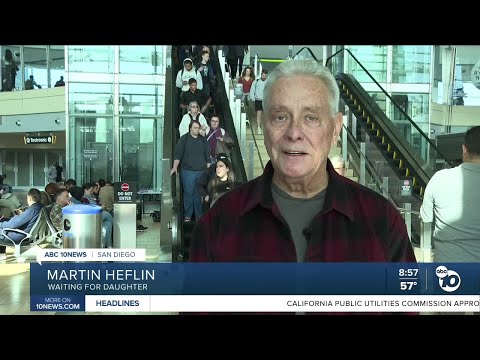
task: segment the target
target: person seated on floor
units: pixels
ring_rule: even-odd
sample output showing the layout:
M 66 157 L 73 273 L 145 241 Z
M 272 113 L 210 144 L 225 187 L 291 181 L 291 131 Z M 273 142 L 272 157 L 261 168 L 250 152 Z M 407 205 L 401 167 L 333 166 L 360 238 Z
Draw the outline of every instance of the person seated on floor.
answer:
M 6 246 L 10 246 L 15 245 L 3 235 L 3 229 L 9 228 L 22 230 L 27 233 L 31 230 L 37 219 L 43 206 L 41 203 L 41 194 L 39 190 L 31 187 L 27 194 L 27 198 L 28 208 L 23 211 L 17 211 L 20 213 L 13 217 L 8 221 L 4 222 L 0 222 L 0 260 L 4 260 L 6 257 Z M 17 244 L 21 243 L 26 236 L 16 232 L 10 231 L 6 234 Z

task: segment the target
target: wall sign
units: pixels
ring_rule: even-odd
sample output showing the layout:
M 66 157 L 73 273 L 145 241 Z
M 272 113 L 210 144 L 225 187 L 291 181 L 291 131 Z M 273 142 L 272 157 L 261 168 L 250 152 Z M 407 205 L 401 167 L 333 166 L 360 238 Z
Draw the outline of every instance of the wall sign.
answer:
M 54 135 L 46 135 L 44 136 L 24 136 L 24 144 L 55 144 L 56 142 L 56 136 Z
M 473 67 L 471 72 L 471 76 L 472 84 L 478 89 L 480 89 L 480 61 L 478 61 Z
M 114 182 L 114 203 L 121 204 L 127 204 L 136 203 L 137 197 L 137 183 L 133 181 L 124 181 L 120 182 Z

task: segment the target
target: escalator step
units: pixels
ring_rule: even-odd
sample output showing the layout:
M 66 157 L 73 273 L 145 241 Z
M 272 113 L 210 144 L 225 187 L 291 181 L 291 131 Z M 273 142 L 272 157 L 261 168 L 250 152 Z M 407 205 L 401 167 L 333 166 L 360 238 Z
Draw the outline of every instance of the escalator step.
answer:
M 381 143 L 379 144 L 382 149 L 382 150 L 386 152 L 388 148 L 388 145 L 390 144 L 386 143 Z M 392 153 L 393 155 L 393 152 Z

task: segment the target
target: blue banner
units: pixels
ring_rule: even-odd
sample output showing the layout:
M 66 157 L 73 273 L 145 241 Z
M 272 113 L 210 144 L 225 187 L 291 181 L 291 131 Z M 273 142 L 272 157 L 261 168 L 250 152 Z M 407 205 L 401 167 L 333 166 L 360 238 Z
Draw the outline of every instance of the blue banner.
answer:
M 94 295 L 288 295 L 467 295 L 480 295 L 480 264 L 460 263 L 447 263 L 443 264 L 429 263 L 414 264 L 404 263 L 154 263 L 45 263 L 41 265 L 32 262 L 30 269 L 31 279 L 32 310 L 36 306 L 53 308 L 56 303 L 57 311 L 68 310 L 69 304 L 85 305 L 75 296 Z
M 85 311 L 85 295 L 30 295 L 30 311 L 51 311 L 55 312 L 64 311 Z

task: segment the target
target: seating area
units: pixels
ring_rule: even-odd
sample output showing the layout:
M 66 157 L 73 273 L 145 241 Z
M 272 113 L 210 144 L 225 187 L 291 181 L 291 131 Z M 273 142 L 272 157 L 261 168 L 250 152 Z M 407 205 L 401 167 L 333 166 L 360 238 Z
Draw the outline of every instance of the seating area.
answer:
M 47 242 L 56 243 L 51 239 L 58 239 L 59 235 L 55 230 L 50 220 L 47 207 L 42 208 L 36 221 L 29 233 L 23 231 L 18 229 L 14 229 L 6 228 L 2 229 L 1 233 L 5 238 L 5 242 L 2 244 L 8 247 L 14 247 L 14 257 L 17 258 L 18 262 L 24 262 L 27 258 L 35 255 L 35 249 L 42 243 Z M 10 238 L 12 232 L 24 235 L 25 237 L 21 242 L 17 243 Z

